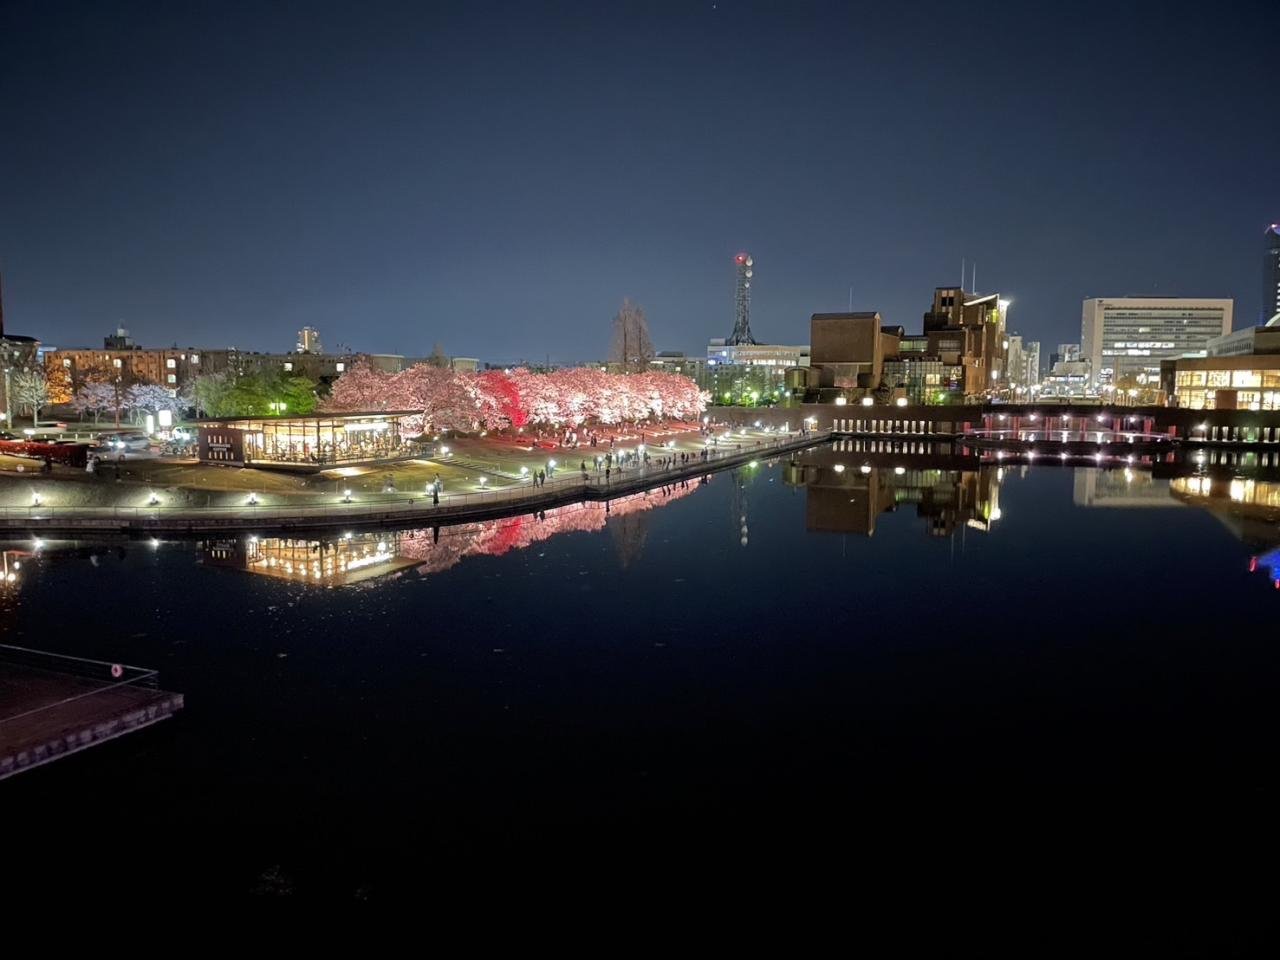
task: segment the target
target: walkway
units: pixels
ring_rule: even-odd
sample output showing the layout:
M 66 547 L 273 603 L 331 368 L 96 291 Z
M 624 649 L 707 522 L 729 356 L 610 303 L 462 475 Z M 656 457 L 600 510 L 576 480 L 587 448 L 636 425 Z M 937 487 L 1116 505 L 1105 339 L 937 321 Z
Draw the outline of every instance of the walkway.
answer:
M 578 468 L 561 470 L 562 478 L 549 478 L 543 486 L 528 485 L 485 492 L 442 495 L 438 506 L 425 493 L 380 495 L 326 503 L 261 505 L 226 507 L 61 507 L 39 506 L 0 509 L 0 531 L 29 535 L 54 532 L 162 534 L 239 531 L 293 531 L 370 525 L 403 527 L 475 521 L 553 508 L 585 500 L 605 501 L 636 492 L 686 480 L 825 443 L 831 434 L 813 432 L 707 448 L 707 457 L 663 469 L 651 465 L 612 469 L 609 479 L 590 471 L 585 480 Z

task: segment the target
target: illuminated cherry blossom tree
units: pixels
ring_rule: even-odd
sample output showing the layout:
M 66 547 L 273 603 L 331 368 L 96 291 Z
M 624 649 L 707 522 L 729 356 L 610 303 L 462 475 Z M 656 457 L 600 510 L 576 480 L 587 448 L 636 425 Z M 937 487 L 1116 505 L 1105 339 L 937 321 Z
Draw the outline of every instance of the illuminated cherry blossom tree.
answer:
M 464 373 L 422 363 L 395 374 L 382 373 L 361 359 L 335 383 L 326 409 L 334 411 L 369 410 L 422 411 L 422 420 L 405 426 L 412 430 L 475 432 L 479 430 L 520 429 L 529 424 L 552 429 L 575 428 L 591 423 L 609 425 L 671 419 L 694 419 L 705 409 L 708 397 L 690 378 L 668 373 L 610 374 L 594 367 L 571 368 L 538 375 L 521 367 L 507 372 Z

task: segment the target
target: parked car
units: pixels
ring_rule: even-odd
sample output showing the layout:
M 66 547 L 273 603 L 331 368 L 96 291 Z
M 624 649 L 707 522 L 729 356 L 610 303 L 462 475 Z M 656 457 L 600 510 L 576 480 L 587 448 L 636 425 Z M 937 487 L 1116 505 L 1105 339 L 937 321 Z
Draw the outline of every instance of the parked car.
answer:
M 144 434 L 104 434 L 99 436 L 96 446 L 100 449 L 109 453 L 130 452 L 137 452 L 149 450 L 151 445 L 150 438 Z

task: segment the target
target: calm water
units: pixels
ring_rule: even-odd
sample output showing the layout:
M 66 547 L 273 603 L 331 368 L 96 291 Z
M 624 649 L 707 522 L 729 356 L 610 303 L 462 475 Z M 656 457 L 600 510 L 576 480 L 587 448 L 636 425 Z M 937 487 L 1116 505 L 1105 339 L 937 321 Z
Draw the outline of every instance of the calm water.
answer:
M 187 696 L 179 718 L 0 783 L 0 805 L 27 828 L 8 856 L 36 877 L 150 871 L 124 852 L 139 843 L 174 882 L 231 891 L 363 892 L 395 889 L 426 864 L 476 864 L 517 851 L 742 848 L 860 849 L 939 831 L 1017 847 L 1029 836 L 1176 830 L 1182 848 L 1223 835 L 1272 841 L 1280 597 L 1264 567 L 1280 537 L 1265 480 L 1153 480 L 1149 474 L 1061 469 L 955 471 L 927 459 L 861 472 L 861 457 L 818 450 L 797 468 L 775 463 L 619 504 L 434 531 L 363 534 L 321 548 L 269 539 L 223 543 L 47 544 L 3 595 L 4 642 L 159 668 L 162 686 Z

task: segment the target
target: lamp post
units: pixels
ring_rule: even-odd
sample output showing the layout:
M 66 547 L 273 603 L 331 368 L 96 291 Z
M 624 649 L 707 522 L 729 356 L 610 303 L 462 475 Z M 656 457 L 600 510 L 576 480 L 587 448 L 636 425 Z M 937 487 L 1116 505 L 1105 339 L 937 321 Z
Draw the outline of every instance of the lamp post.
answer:
M 5 412 L 6 428 L 12 430 L 13 418 L 12 413 L 11 390 L 11 367 L 9 364 L 9 356 L 5 355 L 4 378 L 5 402 L 6 408 Z

